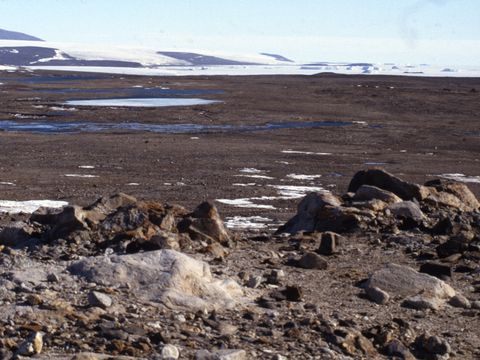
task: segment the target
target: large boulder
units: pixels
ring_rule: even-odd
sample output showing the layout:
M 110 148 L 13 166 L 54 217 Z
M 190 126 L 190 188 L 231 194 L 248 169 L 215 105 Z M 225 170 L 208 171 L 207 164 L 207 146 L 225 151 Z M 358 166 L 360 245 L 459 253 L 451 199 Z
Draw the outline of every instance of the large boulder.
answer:
M 338 197 L 328 192 L 313 192 L 306 195 L 300 202 L 297 207 L 297 214 L 277 230 L 277 233 L 296 233 L 301 231 L 310 232 L 315 230 L 318 214 L 326 205 L 335 208 L 341 206 L 341 202 Z
M 210 202 L 203 202 L 190 214 L 179 223 L 178 227 L 180 232 L 188 233 L 192 240 L 201 240 L 210 243 L 218 242 L 223 245 L 228 246 L 231 240 L 228 231 L 227 231 L 215 205 Z
M 89 281 L 105 286 L 124 287 L 129 287 L 135 296 L 142 299 L 159 302 L 171 308 L 186 308 L 191 310 L 216 309 L 233 307 L 242 296 L 242 288 L 232 280 L 221 280 L 213 278 L 208 264 L 194 259 L 186 255 L 173 250 L 158 250 L 144 253 L 91 257 L 73 263 L 69 268 L 72 274 L 82 277 Z
M 393 193 L 404 200 L 410 200 L 414 199 L 423 200 L 428 194 L 428 189 L 420 185 L 404 181 L 385 171 L 380 169 L 367 169 L 369 170 L 360 171 L 355 174 L 350 183 L 348 189 L 349 192 L 356 192 L 364 185 L 370 185 Z
M 449 285 L 443 281 L 430 275 L 418 272 L 410 267 L 391 263 L 385 267 L 373 273 L 369 278 L 365 285 L 366 292 L 370 289 L 377 288 L 386 292 L 394 298 L 407 299 L 432 303 L 441 304 L 445 303 L 456 294 L 455 290 Z
M 452 207 L 462 211 L 473 211 L 480 208 L 480 203 L 468 187 L 464 184 L 457 182 L 437 179 L 425 183 L 429 190 L 429 194 L 425 201 L 435 206 L 443 206 Z

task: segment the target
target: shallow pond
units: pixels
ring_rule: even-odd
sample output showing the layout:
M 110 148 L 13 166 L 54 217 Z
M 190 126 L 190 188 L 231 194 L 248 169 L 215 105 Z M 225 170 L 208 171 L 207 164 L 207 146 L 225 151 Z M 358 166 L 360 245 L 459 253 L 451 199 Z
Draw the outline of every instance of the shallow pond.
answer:
M 200 133 L 235 132 L 263 131 L 284 129 L 316 128 L 325 127 L 348 126 L 351 122 L 324 121 L 268 123 L 261 125 L 229 125 L 225 124 L 213 125 L 191 124 L 151 124 L 132 122 L 112 123 L 72 122 L 37 121 L 35 122 L 22 122 L 5 120 L 0 122 L 0 131 L 24 132 L 47 133 L 67 133 L 90 132 L 127 131 L 136 131 L 177 134 Z

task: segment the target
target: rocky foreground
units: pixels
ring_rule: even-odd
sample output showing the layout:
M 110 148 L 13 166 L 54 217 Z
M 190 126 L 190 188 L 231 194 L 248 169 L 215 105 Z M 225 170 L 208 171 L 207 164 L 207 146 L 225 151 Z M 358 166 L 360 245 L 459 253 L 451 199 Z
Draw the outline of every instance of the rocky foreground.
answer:
M 41 209 L 30 215 L 3 216 L 0 237 L 1 286 L 0 359 L 32 357 L 38 359 L 325 359 L 393 358 L 406 359 L 474 359 L 480 356 L 480 203 L 466 186 L 457 182 L 434 180 L 422 185 L 409 183 L 379 169 L 371 169 L 355 174 L 345 195 L 339 196 L 326 192 L 309 194 L 299 203 L 297 214 L 273 234 L 247 235 L 226 230 L 215 206 L 207 201 L 191 211 L 179 206 L 139 200 L 124 194 L 100 199 L 88 207 L 69 206 L 60 210 Z

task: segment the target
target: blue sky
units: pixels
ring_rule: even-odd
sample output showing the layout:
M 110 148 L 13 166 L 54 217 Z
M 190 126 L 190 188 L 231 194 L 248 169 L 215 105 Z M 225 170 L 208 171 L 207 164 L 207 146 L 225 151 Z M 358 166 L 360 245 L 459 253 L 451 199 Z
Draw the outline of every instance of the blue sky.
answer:
M 38 0 L 0 0 L 0 28 L 25 32 L 52 41 L 98 43 L 145 46 L 158 48 L 197 49 L 221 50 L 231 52 L 276 52 L 299 61 L 361 61 L 419 63 L 427 63 L 447 65 L 480 65 L 480 0 L 264 0 Z

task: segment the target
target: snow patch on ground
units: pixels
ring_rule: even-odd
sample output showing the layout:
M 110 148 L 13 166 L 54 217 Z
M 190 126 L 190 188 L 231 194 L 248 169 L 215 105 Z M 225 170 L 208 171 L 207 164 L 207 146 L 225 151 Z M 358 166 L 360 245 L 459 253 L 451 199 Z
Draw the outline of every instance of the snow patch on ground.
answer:
M 291 173 L 293 174 L 288 174 L 287 177 L 292 179 L 299 180 L 303 180 L 312 181 L 318 178 L 322 177 L 322 175 L 313 175 L 297 174 Z
M 255 168 L 243 168 L 239 170 L 241 171 L 239 172 L 254 174 L 260 174 L 265 172 L 264 170 L 260 170 Z
M 63 176 L 70 177 L 87 178 L 95 178 L 100 177 L 96 175 L 86 174 L 66 174 Z
M 324 152 L 312 152 L 306 151 L 288 150 L 283 150 L 280 152 L 287 154 L 296 154 L 313 155 L 332 155 L 332 153 Z
M 79 166 L 78 167 L 78 168 L 85 169 L 93 169 L 96 167 L 92 165 L 81 165 Z
M 270 176 L 265 175 L 253 174 L 243 174 L 241 175 L 234 175 L 237 177 L 243 177 L 259 179 L 266 179 L 270 180 L 275 178 Z
M 68 203 L 63 201 L 43 200 L 16 201 L 5 200 L 0 200 L 0 212 L 5 213 L 13 214 L 22 213 L 33 213 L 41 207 L 50 208 L 61 208 L 68 205 Z
M 465 174 L 457 173 L 452 173 L 450 174 L 446 174 L 438 175 L 438 176 L 443 178 L 460 182 L 469 183 L 476 183 L 480 184 L 480 176 L 466 176 Z
M 216 202 L 217 201 L 224 204 L 233 206 L 241 208 L 249 208 L 268 209 L 275 209 L 275 207 L 271 205 L 260 204 L 256 204 L 252 201 L 256 198 L 242 198 L 238 199 L 216 199 Z
M 267 223 L 268 223 L 274 220 L 268 218 L 257 216 L 250 216 L 246 217 L 242 216 L 235 216 L 233 217 L 226 217 L 225 222 L 225 226 L 230 229 L 238 230 L 253 229 L 263 229 L 268 227 Z
M 0 181 L 0 185 L 3 185 L 16 186 L 16 184 L 12 182 L 2 181 Z
M 305 186 L 283 185 L 268 185 L 268 186 L 276 189 L 280 195 L 279 199 L 284 199 L 286 200 L 291 199 L 295 199 L 303 197 L 307 194 L 311 192 L 326 192 L 325 188 L 318 186 Z
M 239 186 L 243 187 L 254 186 L 257 184 L 255 183 L 233 183 L 232 186 Z
M 215 100 L 210 100 L 195 98 L 127 98 L 123 99 L 104 99 L 82 100 L 71 100 L 66 102 L 67 105 L 80 106 L 96 106 L 107 107 L 111 106 L 115 107 L 117 106 L 124 107 L 158 107 L 181 106 L 204 105 L 222 102 Z

